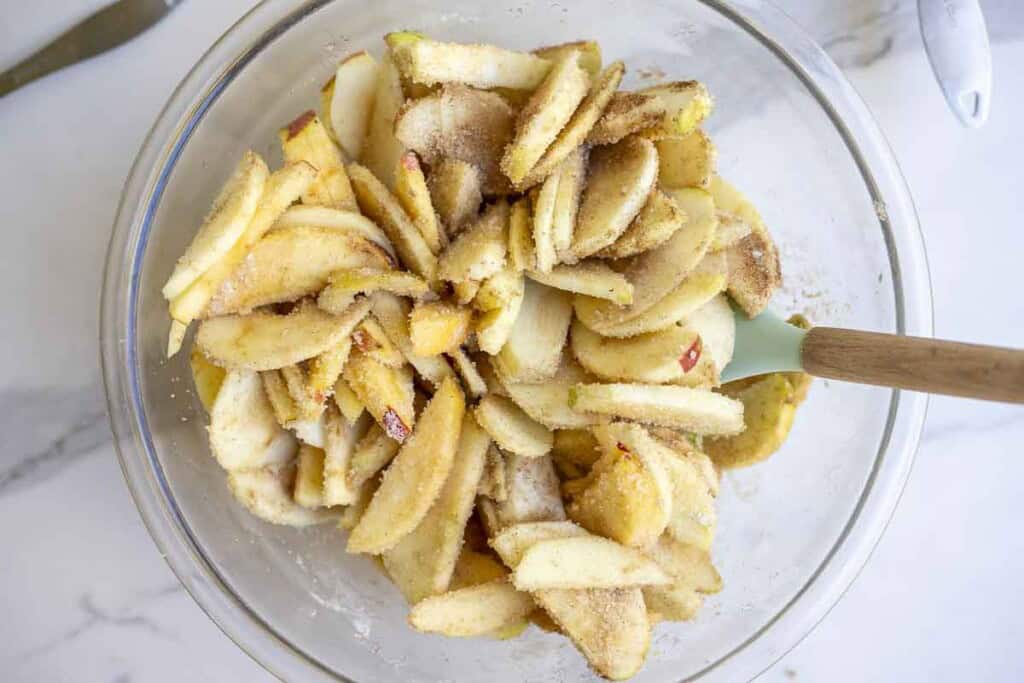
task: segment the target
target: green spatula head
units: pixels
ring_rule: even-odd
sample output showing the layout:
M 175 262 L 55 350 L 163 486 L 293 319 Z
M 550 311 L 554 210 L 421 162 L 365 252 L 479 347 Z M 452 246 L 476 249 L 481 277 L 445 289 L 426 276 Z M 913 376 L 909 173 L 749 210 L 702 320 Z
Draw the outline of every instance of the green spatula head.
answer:
M 733 357 L 723 370 L 721 379 L 722 383 L 771 372 L 802 370 L 801 346 L 807 331 L 788 323 L 768 310 L 751 319 L 733 304 L 733 310 L 736 327 L 736 339 Z

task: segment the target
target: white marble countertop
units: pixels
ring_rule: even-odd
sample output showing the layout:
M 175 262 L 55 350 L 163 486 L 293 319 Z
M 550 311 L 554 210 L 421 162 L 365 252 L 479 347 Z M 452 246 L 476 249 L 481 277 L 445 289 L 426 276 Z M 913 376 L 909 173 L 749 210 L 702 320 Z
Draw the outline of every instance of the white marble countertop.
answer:
M 185 593 L 155 550 L 128 495 L 110 442 L 97 363 L 96 313 L 104 253 L 120 190 L 141 140 L 170 91 L 208 45 L 254 1 L 250 0 L 187 1 L 159 26 L 122 48 L 0 100 L 0 223 L 6 247 L 0 250 L 0 288 L 8 292 L 0 357 L 0 543 L 0 678 L 12 681 L 264 681 L 272 678 L 220 633 Z M 1022 408 L 938 398 L 933 401 L 915 471 L 889 530 L 855 585 L 813 634 L 761 678 L 766 681 L 1014 681 L 1024 679 L 1024 604 L 1019 583 L 1024 570 L 1024 540 L 1013 512 L 1024 476 Z M 961 129 L 946 109 L 923 54 L 911 0 L 816 1 L 784 3 L 840 63 L 872 108 L 894 149 L 915 196 L 930 253 L 938 336 L 1024 347 L 1024 299 L 1011 279 L 1023 254 L 1020 154 L 1024 147 L 1024 6 L 1012 0 L 985 3 L 994 37 L 995 88 L 990 123 L 978 132 Z M 0 65 L 8 65 L 98 6 L 105 0 L 53 0 L 31 3 L 0 0 Z

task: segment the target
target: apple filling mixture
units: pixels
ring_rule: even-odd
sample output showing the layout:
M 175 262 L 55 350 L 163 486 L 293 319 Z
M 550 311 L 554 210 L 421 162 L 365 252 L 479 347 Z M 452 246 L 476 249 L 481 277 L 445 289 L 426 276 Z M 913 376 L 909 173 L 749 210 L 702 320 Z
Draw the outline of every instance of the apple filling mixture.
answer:
M 409 622 L 417 630 L 454 636 L 513 637 L 532 623 L 570 639 L 597 673 L 614 680 L 632 677 L 643 665 L 654 624 L 694 619 L 705 596 L 723 587 L 711 558 L 720 470 L 762 461 L 782 445 L 810 380 L 802 374 L 777 374 L 721 385 L 720 374 L 731 358 L 736 333 L 730 301 L 751 316 L 764 309 L 781 279 L 778 251 L 760 215 L 742 194 L 716 174 L 716 148 L 702 127 L 714 104 L 703 83 L 673 82 L 634 91 L 620 90 L 624 63 L 603 64 L 598 44 L 588 40 L 519 53 L 493 46 L 443 43 L 413 32 L 389 33 L 381 60 L 363 51 L 345 58 L 323 90 L 320 111 L 305 112 L 279 131 L 284 164 L 274 172 L 253 151 L 245 154 L 163 288 L 172 319 L 168 355 L 176 354 L 196 321 L 191 361 L 197 394 L 208 411 L 210 447 L 239 503 L 266 522 L 288 525 L 338 524 L 347 552 L 374 554 L 411 606 Z

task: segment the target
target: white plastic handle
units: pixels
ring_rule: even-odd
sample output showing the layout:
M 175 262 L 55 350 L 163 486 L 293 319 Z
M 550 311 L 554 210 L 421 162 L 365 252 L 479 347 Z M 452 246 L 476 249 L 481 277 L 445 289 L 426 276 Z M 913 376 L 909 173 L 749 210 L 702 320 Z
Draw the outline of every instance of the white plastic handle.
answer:
M 988 116 L 991 98 L 992 60 L 987 30 L 978 0 L 918 0 L 919 18 L 925 47 L 937 79 L 950 107 L 965 126 L 975 128 L 984 124 Z

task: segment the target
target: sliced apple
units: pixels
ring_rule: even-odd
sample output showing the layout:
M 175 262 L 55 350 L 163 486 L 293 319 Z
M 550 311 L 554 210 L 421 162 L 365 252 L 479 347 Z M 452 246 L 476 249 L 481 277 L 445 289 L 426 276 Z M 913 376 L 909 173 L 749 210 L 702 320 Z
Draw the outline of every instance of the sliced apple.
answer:
M 306 191 L 316 178 L 316 169 L 306 162 L 289 163 L 269 176 L 255 213 L 241 236 L 229 251 L 170 303 L 170 315 L 177 321 L 187 323 L 201 316 L 211 300 L 224 282 L 228 280 L 253 247 L 278 220 L 282 213 Z
M 444 382 L 424 409 L 415 430 L 388 467 L 382 482 L 359 523 L 348 537 L 348 552 L 378 554 L 390 549 L 416 528 L 437 499 L 451 470 L 457 448 L 465 408 L 464 397 L 452 378 Z
M 264 312 L 219 317 L 203 321 L 196 336 L 196 344 L 212 361 L 223 367 L 256 370 L 272 370 L 295 364 L 318 355 L 335 346 L 348 336 L 369 310 L 369 302 L 365 300 L 356 303 L 342 314 L 337 316 L 326 313 L 312 305 L 300 306 L 287 316 Z
M 475 325 L 477 342 L 481 350 L 493 356 L 501 351 L 511 336 L 521 309 L 525 293 L 525 282 L 521 273 L 509 270 L 499 273 L 486 281 L 485 286 L 487 292 L 485 298 L 492 297 L 500 303 L 496 306 L 487 310 L 477 318 Z M 487 286 L 500 277 L 502 282 Z M 478 292 L 477 299 L 481 298 Z
M 782 279 L 778 248 L 767 233 L 754 231 L 727 249 L 725 253 L 728 265 L 728 293 L 749 317 L 754 317 L 765 309 L 775 291 L 781 284 Z
M 691 459 L 678 457 L 673 451 L 663 447 L 659 452 L 656 448 L 652 453 L 657 454 L 672 485 L 672 515 L 667 528 L 667 533 L 678 542 L 692 545 L 704 551 L 709 551 L 714 537 L 717 521 L 714 492 L 698 463 Z
M 584 536 L 538 541 L 526 551 L 512 575 L 513 583 L 518 590 L 529 591 L 556 589 L 601 589 L 668 584 L 672 580 L 657 564 L 636 550 L 601 537 L 589 535 Z
M 290 394 L 286 383 L 279 370 L 259 372 L 263 387 L 279 425 L 284 427 L 298 419 L 298 408 Z
M 338 525 L 339 529 L 350 531 L 358 524 L 377 489 L 379 486 L 379 478 L 375 477 L 364 483 L 359 490 L 355 502 L 344 507 L 341 513 Z
M 365 51 L 360 51 L 345 58 L 339 65 L 333 80 L 333 88 L 328 119 L 332 130 L 338 142 L 348 157 L 353 160 L 360 159 L 369 128 L 380 75 L 380 65 L 376 59 Z
M 476 280 L 463 280 L 463 281 L 451 283 L 455 302 L 463 306 L 471 304 L 477 293 L 480 287 L 480 282 Z
M 581 319 L 589 325 L 593 322 L 601 328 L 614 326 L 639 317 L 669 295 L 698 265 L 707 253 L 714 233 L 714 224 L 695 222 L 686 224 L 661 246 L 634 257 L 624 268 L 622 275 L 632 286 L 632 301 L 626 306 L 617 305 L 613 302 L 597 300 L 593 297 L 577 297 L 576 303 Z
M 498 94 L 458 85 L 448 85 L 429 96 L 410 101 L 399 113 L 395 123 L 395 134 L 406 147 L 415 151 L 426 164 L 433 165 L 444 159 L 458 159 L 471 165 L 480 171 L 482 192 L 486 195 L 509 194 L 511 187 L 500 168 L 503 151 L 513 137 L 516 113 Z
M 556 628 L 568 636 L 600 674 L 617 680 L 627 678 L 636 673 L 642 665 L 650 639 L 650 626 L 640 588 L 579 590 L 549 589 L 535 592 L 533 596 L 554 621 Z M 509 567 L 516 568 L 524 554 L 536 543 L 545 540 L 586 536 L 587 532 L 574 524 L 562 522 L 548 522 L 535 524 L 519 524 L 508 527 L 494 538 L 492 545 Z
M 497 502 L 502 502 L 508 499 L 508 483 L 504 455 L 492 444 L 487 451 L 483 473 L 478 488 L 478 495 L 485 497 Z
M 281 215 L 273 226 L 274 230 L 285 228 L 311 226 L 353 233 L 370 241 L 380 247 L 397 263 L 397 253 L 387 235 L 372 221 L 356 211 L 346 211 L 327 207 L 296 204 L 290 207 Z
M 392 55 L 388 52 L 381 61 L 373 94 L 374 103 L 365 139 L 358 160 L 388 187 L 392 189 L 395 185 L 394 174 L 398 160 L 406 150 L 396 137 L 394 130 L 395 119 L 405 100 L 400 73 L 393 60 Z
M 738 216 L 721 211 L 717 211 L 717 215 L 719 227 L 715 234 L 715 238 L 711 247 L 712 251 L 724 250 L 734 245 L 744 238 L 751 234 L 753 230 L 751 226 Z
M 703 598 L 699 593 L 684 585 L 673 584 L 666 586 L 652 586 L 643 588 L 644 601 L 651 615 L 658 615 L 662 621 L 689 621 L 696 616 L 703 604 Z
M 203 314 L 209 316 L 248 312 L 258 307 L 273 303 L 293 301 L 318 292 L 326 286 L 330 274 L 341 269 L 366 267 L 385 268 L 388 264 L 388 256 L 377 246 L 359 236 L 323 228 L 305 227 L 295 227 L 272 231 L 258 241 L 233 274 L 222 283 Z
M 367 354 L 353 352 L 343 372 L 343 376 L 349 386 L 369 412 L 389 436 L 400 443 L 404 441 L 413 429 L 415 420 L 413 376 L 412 369 L 408 366 L 401 368 L 391 368 L 379 362 Z
M 408 297 L 419 298 L 424 296 L 430 291 L 427 282 L 418 276 L 403 271 L 368 268 L 357 268 L 337 271 L 329 275 L 329 283 L 317 297 L 317 304 L 326 311 L 334 313 L 345 310 L 359 294 L 368 294 L 381 290 Z
M 395 175 L 396 180 L 395 193 L 400 203 L 414 223 L 430 249 L 436 255 L 440 252 L 445 242 L 445 235 L 438 224 L 438 220 L 431 199 L 429 190 L 418 158 L 414 152 L 407 152 L 400 158 Z
M 794 387 L 781 372 L 764 376 L 749 386 L 733 391 L 727 384 L 723 389 L 724 393 L 737 399 L 743 403 L 746 428 L 741 434 L 728 437 L 707 439 L 704 446 L 708 454 L 717 465 L 724 468 L 735 468 L 753 465 L 766 459 L 779 449 L 788 435 L 795 416 L 797 401 Z
M 679 383 L 688 386 L 717 386 L 718 370 L 710 354 L 705 353 L 700 335 L 693 330 L 675 326 L 656 332 L 625 339 L 605 338 L 590 330 L 578 321 L 574 321 L 571 333 L 571 342 L 574 356 L 588 370 L 603 380 L 651 383 Z
M 637 255 L 660 246 L 670 239 L 674 234 L 688 222 L 688 216 L 675 199 L 656 187 L 650 195 L 641 211 L 618 240 L 598 253 L 600 257 L 615 258 L 623 258 Z
M 589 178 L 582 197 L 572 250 L 576 258 L 581 259 L 594 254 L 615 242 L 626 230 L 644 206 L 656 182 L 658 161 L 653 142 L 633 136 L 617 144 L 596 149 L 590 154 Z
M 542 382 L 555 375 L 560 365 L 561 353 L 567 336 L 572 314 L 572 306 L 569 296 L 565 293 L 528 280 L 524 287 L 523 301 L 507 341 L 495 358 L 495 366 L 503 380 L 513 382 Z
M 349 168 L 354 191 L 361 210 L 382 228 L 394 245 L 404 265 L 415 273 L 429 282 L 434 280 L 437 267 L 437 260 L 422 236 L 403 209 L 398 201 L 381 181 L 368 169 L 355 163 Z
M 664 386 L 640 384 L 579 384 L 570 393 L 570 402 L 573 408 L 651 424 L 680 428 L 699 434 L 722 435 L 736 434 L 743 430 L 743 406 L 740 402 L 709 391 L 677 386 Z
M 295 455 L 294 438 L 281 428 L 266 394 L 260 377 L 257 373 L 245 370 L 233 370 L 226 373 L 217 397 L 211 408 L 209 434 L 211 451 L 221 466 L 228 471 L 250 468 L 257 468 L 289 462 Z
M 347 338 L 340 343 L 315 357 L 308 362 L 307 373 L 307 391 L 313 401 L 322 405 L 332 393 L 351 351 L 351 339 Z
M 226 375 L 226 370 L 214 364 L 197 348 L 192 348 L 189 361 L 196 393 L 201 403 L 208 413 L 211 411 Z
M 508 493 L 506 500 L 495 504 L 495 515 L 500 527 L 525 522 L 566 520 L 566 516 L 559 489 L 559 480 L 550 457 L 528 457 L 508 453 L 505 458 L 506 462 L 506 478 Z
M 372 358 L 378 362 L 388 367 L 397 369 L 403 367 L 406 363 L 404 356 L 398 348 L 389 338 L 379 323 L 371 314 L 367 316 L 353 332 L 351 336 L 353 345 L 362 353 Z
M 270 523 L 289 526 L 301 527 L 319 524 L 336 520 L 338 516 L 338 512 L 324 509 L 309 510 L 296 503 L 292 498 L 296 469 L 294 462 L 283 465 L 269 466 L 256 469 L 235 470 L 228 473 L 228 486 L 235 498 L 255 516 Z
M 560 173 L 552 173 L 544 182 L 539 190 L 531 195 L 533 212 L 532 223 L 532 237 L 534 268 L 541 272 L 550 272 L 558 259 L 554 238 L 554 216 L 558 193 Z
M 466 393 L 472 398 L 477 399 L 483 396 L 488 392 L 488 388 L 475 363 L 462 347 L 456 347 L 447 354 L 451 360 L 461 380 Z
M 604 454 L 593 466 L 582 490 L 574 494 L 568 509 L 569 517 L 591 531 L 631 547 L 646 548 L 656 541 L 666 529 L 673 515 L 673 483 L 663 463 L 664 447 L 641 426 L 627 423 L 614 423 L 594 428 L 593 432 Z
M 474 412 L 480 424 L 501 448 L 506 451 L 527 457 L 540 457 L 550 452 L 553 441 L 553 434 L 545 426 L 535 421 L 513 402 L 506 398 L 494 395 L 487 395 L 480 402 Z
M 447 237 L 451 238 L 458 234 L 466 226 L 476 220 L 483 200 L 482 193 L 482 179 L 480 170 L 471 164 L 454 158 L 446 157 L 433 164 L 428 179 L 428 187 L 432 202 L 444 226 Z
M 438 274 L 441 279 L 453 282 L 469 280 L 483 280 L 499 272 L 505 267 L 508 244 L 508 235 L 510 212 L 507 202 L 500 201 L 488 207 L 478 221 L 458 235 L 439 258 Z
M 400 444 L 389 436 L 378 423 L 373 423 L 354 447 L 346 475 L 350 486 L 360 488 L 366 482 L 373 478 L 390 463 L 399 450 Z
M 573 522 L 565 521 L 543 521 L 514 524 L 503 529 L 489 541 L 490 546 L 495 550 L 509 568 L 514 570 L 519 564 L 524 554 L 535 544 L 543 541 L 577 537 L 585 537 L 589 535 L 587 531 Z
M 255 152 L 247 151 L 229 179 L 214 201 L 211 210 L 183 255 L 179 258 L 171 275 L 161 292 L 170 301 L 178 296 L 227 253 L 243 234 L 256 212 L 270 174 L 265 162 Z
M 463 588 L 425 599 L 415 605 L 409 616 L 409 623 L 419 631 L 441 634 L 454 637 L 465 637 L 485 635 L 517 623 L 536 608 L 534 601 L 527 593 L 519 592 L 503 578 L 479 585 Z
M 433 302 L 418 302 L 413 308 L 409 321 L 410 333 L 414 352 L 419 355 L 428 356 L 451 352 L 459 347 L 469 335 L 473 310 L 440 301 Z
M 325 454 L 323 450 L 303 443 L 299 448 L 296 469 L 296 478 L 293 493 L 293 497 L 296 503 L 308 509 L 315 509 L 324 507 L 324 462 Z
M 465 541 L 456 564 L 448 590 L 453 590 L 478 585 L 507 577 L 509 573 L 506 567 L 491 554 L 476 551 L 470 537 L 471 528 L 467 526 Z
M 571 246 L 578 216 L 581 197 L 587 178 L 587 167 L 589 159 L 589 150 L 581 146 L 569 155 L 558 167 L 558 189 L 556 197 L 552 222 L 552 234 L 557 260 L 572 259 Z
M 446 379 L 455 377 L 452 368 L 442 356 L 423 356 L 415 353 L 409 329 L 409 318 L 411 306 L 401 298 L 389 292 L 377 291 L 371 297 L 373 315 L 383 328 L 389 338 L 399 349 L 420 376 L 436 388 Z
M 360 486 L 355 485 L 350 475 L 353 456 L 358 445 L 373 423 L 372 419 L 365 415 L 351 423 L 346 420 L 336 410 L 328 409 L 325 414 L 324 504 L 329 506 L 354 504 L 360 495 Z
M 709 137 L 702 129 L 696 129 L 686 135 L 661 139 L 656 142 L 659 158 L 659 182 L 666 187 L 675 188 L 697 187 L 707 189 L 716 170 L 717 150 Z
M 616 61 L 595 77 L 594 84 L 569 121 L 520 185 L 520 189 L 530 187 L 542 181 L 556 169 L 571 154 L 583 145 L 592 129 L 600 118 L 611 100 L 621 81 L 625 71 L 624 63 Z
M 536 267 L 536 257 L 533 239 L 533 224 L 529 198 L 523 197 L 512 204 L 509 225 L 508 247 L 509 265 L 515 271 L 531 270 Z
M 290 396 L 298 411 L 297 421 L 317 421 L 325 406 L 325 402 L 321 396 L 316 396 L 310 391 L 305 364 L 296 364 L 280 368 L 280 373 L 284 380 Z M 323 444 L 314 444 L 320 446 Z
M 168 335 L 168 339 L 166 347 L 166 357 L 170 358 L 177 354 L 180 350 L 183 344 L 188 329 L 187 325 L 173 318 L 169 327 Z
M 458 447 L 451 470 L 437 499 L 416 528 L 383 554 L 385 569 L 410 603 L 415 604 L 431 595 L 441 593 L 448 589 L 459 554 L 467 522 L 473 510 L 473 505 L 482 475 L 490 439 L 470 416 L 463 420 Z
M 712 563 L 708 551 L 680 542 L 665 534 L 659 538 L 657 542 L 647 549 L 647 555 L 672 576 L 677 585 L 685 585 L 700 593 L 711 594 L 719 592 L 722 587 L 722 578 Z
M 342 415 L 349 424 L 353 424 L 358 420 L 365 410 L 365 406 L 363 404 L 355 394 L 344 378 L 339 377 L 335 384 L 333 397 L 335 403 Z
M 594 465 L 602 455 L 598 442 L 590 429 L 560 429 L 555 431 L 554 443 L 552 453 L 554 458 L 570 462 L 580 467 L 588 469 Z
M 510 382 L 504 387 L 509 397 L 528 415 L 535 421 L 552 429 L 568 429 L 585 427 L 606 422 L 606 417 L 574 410 L 569 405 L 568 397 L 570 389 L 577 383 L 594 381 L 594 377 L 586 372 L 572 359 L 571 355 L 566 355 L 557 373 L 549 379 L 540 383 L 520 383 Z
M 631 587 L 618 589 L 564 590 L 543 590 L 533 594 L 535 600 L 552 618 L 560 630 L 567 635 L 600 675 L 613 680 L 626 680 L 639 672 L 649 647 L 651 626 L 640 588 Z
M 506 269 L 486 279 L 476 293 L 472 302 L 474 308 L 485 312 L 501 308 L 508 305 L 518 294 L 522 288 L 521 282 L 522 276 L 516 271 L 510 268 Z
M 567 123 L 588 92 L 590 77 L 581 66 L 581 52 L 570 50 L 561 54 L 543 81 L 527 102 L 519 116 L 514 139 L 507 148 L 501 162 L 502 169 L 513 184 L 519 184 L 534 166 Z
M 590 76 L 595 77 L 600 73 L 602 65 L 602 57 L 600 45 L 596 41 L 590 40 L 583 40 L 536 48 L 532 53 L 554 63 L 558 61 L 570 52 L 578 51 L 580 55 L 580 65 Z
M 303 203 L 351 211 L 358 209 L 341 154 L 318 116 L 312 111 L 307 111 L 278 132 L 285 162 L 307 161 L 317 170 L 317 177 L 302 196 Z
M 612 144 L 634 133 L 641 133 L 653 139 L 686 135 L 696 129 L 711 112 L 712 100 L 704 84 L 696 81 L 687 81 L 655 86 L 638 91 L 616 93 L 588 137 L 588 141 L 597 145 Z
M 454 83 L 464 84 L 482 88 L 500 87 L 524 90 L 532 90 L 538 87 L 553 67 L 550 61 L 532 54 L 513 51 L 489 45 L 448 43 L 424 38 L 407 42 L 395 51 L 395 59 L 401 70 L 411 81 L 427 85 Z
M 626 276 L 616 271 L 601 261 L 591 260 L 572 265 L 557 265 L 548 273 L 532 271 L 528 273 L 530 278 L 547 286 L 564 291 L 576 293 L 610 301 L 621 306 L 629 305 L 632 301 L 634 288 Z
M 735 344 L 736 326 L 733 312 L 725 295 L 718 295 L 687 315 L 680 323 L 683 327 L 698 333 L 703 341 L 704 352 L 710 356 L 717 370 L 720 374 L 732 358 Z
M 694 272 L 665 297 L 641 314 L 622 322 L 611 322 L 595 314 L 594 310 L 602 310 L 603 302 L 590 298 L 576 297 L 575 301 L 577 318 L 589 328 L 604 336 L 623 338 L 667 329 L 680 320 L 685 318 L 705 305 L 725 289 L 726 279 L 724 275 L 717 273 Z

